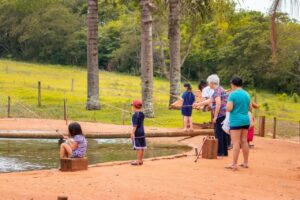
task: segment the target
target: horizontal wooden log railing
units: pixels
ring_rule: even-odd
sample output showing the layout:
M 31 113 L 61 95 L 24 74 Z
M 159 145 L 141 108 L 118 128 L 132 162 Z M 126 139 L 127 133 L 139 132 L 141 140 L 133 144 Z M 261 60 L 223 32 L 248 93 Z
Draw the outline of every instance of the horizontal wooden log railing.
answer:
M 5 131 L 1 130 L 0 133 L 0 138 L 22 138 L 51 139 L 55 139 L 62 138 L 62 135 L 66 135 L 66 133 L 61 133 L 54 131 L 31 131 L 25 130 L 27 131 L 17 130 L 7 130 Z M 149 131 L 146 133 L 146 137 L 191 137 L 198 136 L 213 135 L 214 133 L 213 129 L 198 129 L 200 130 L 195 130 L 192 132 L 185 132 L 181 130 L 176 130 L 160 132 L 156 131 Z M 113 132 L 115 133 L 108 133 L 102 132 L 100 133 L 94 132 L 92 133 L 87 133 L 84 135 L 88 138 L 101 138 L 106 139 L 113 138 L 127 138 L 131 137 L 129 132 L 119 133 Z

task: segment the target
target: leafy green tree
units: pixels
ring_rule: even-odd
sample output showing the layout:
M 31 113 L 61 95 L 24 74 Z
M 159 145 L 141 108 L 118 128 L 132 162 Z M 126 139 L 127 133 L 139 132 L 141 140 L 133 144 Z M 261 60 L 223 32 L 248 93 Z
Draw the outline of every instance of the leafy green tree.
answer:
M 228 32 L 232 32 L 232 37 L 225 45 L 220 48 L 218 56 L 219 60 L 218 71 L 223 80 L 227 83 L 229 83 L 229 80 L 234 76 L 238 76 L 242 77 L 245 81 L 245 83 L 256 87 L 261 85 L 265 74 L 270 65 L 269 61 L 271 53 L 271 48 L 269 44 L 268 24 L 268 20 L 259 12 L 249 12 L 245 13 L 241 12 L 243 13 L 239 13 L 239 20 L 235 22 L 231 22 L 229 27 Z

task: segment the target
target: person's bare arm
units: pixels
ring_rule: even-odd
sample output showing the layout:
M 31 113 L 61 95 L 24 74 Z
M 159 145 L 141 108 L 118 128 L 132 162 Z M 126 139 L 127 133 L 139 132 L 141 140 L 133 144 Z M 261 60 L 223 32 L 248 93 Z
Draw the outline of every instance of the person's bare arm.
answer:
M 219 114 L 221 107 L 221 97 L 217 97 L 215 98 L 216 104 L 216 106 L 214 114 L 214 123 L 216 123 L 217 118 Z
M 72 150 L 76 149 L 78 147 L 78 143 L 71 139 L 72 138 L 66 137 L 65 138 L 67 141 Z
M 227 112 L 231 112 L 233 109 L 233 102 L 228 101 L 226 107 Z
M 136 131 L 137 127 L 133 127 L 132 130 L 131 135 L 131 139 L 134 139 L 134 135 Z
M 209 104 L 213 101 L 210 99 L 208 99 L 201 102 L 195 103 L 194 102 L 193 107 L 197 108 L 196 107 L 206 106 L 204 105 L 211 105 Z

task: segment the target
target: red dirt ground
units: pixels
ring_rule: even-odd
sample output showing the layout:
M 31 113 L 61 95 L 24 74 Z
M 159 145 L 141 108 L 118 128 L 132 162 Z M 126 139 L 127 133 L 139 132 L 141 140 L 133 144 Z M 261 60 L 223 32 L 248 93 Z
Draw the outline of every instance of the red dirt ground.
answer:
M 150 161 L 146 161 L 143 166 L 135 167 L 124 165 L 93 167 L 87 171 L 68 173 L 63 173 L 56 170 L 51 170 L 2 174 L 0 176 L 0 200 L 54 200 L 60 195 L 65 195 L 69 197 L 69 200 L 112 200 L 116 199 L 127 200 L 158 200 L 162 199 L 169 200 L 300 200 L 300 143 L 280 140 L 277 140 L 255 137 L 255 148 L 250 151 L 250 169 L 240 169 L 235 172 L 224 169 L 224 166 L 230 162 L 231 152 L 230 157 L 216 160 L 201 160 L 197 163 L 193 163 L 194 157 L 191 153 L 186 157 L 166 160 Z M 196 137 L 182 141 L 193 146 L 198 146 L 201 142 L 201 137 Z M 30 128 L 38 128 L 38 126 L 32 124 Z M 16 130 L 19 125 L 15 125 L 12 129 Z M 160 140 L 175 140 L 172 138 L 162 139 Z M 0 129 L 5 126 L 1 123 Z
M 0 119 L 0 130 L 31 130 L 36 131 L 34 130 L 43 131 L 54 131 L 58 130 L 61 132 L 67 132 L 67 126 L 65 121 L 63 120 L 40 119 L 18 118 L 4 118 Z M 85 133 L 96 133 L 94 132 L 103 133 L 128 133 L 132 130 L 131 126 L 116 125 L 92 122 L 80 122 L 82 128 Z M 169 129 L 151 127 L 146 127 L 146 131 L 149 130 L 171 130 Z M 170 129 L 173 130 L 179 130 L 177 129 Z M 69 124 L 72 121 L 68 121 Z

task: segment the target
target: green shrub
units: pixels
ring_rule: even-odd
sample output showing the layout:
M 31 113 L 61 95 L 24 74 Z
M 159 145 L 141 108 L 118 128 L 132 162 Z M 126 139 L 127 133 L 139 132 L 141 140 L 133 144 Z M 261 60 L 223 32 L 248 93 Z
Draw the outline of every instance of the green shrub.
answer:
M 299 97 L 297 93 L 293 93 L 292 98 L 294 103 L 298 103 L 299 101 Z
M 288 95 L 286 93 L 282 93 L 282 94 L 277 95 L 279 100 L 281 101 L 285 101 L 286 100 Z
M 269 111 L 269 106 L 268 102 L 264 102 L 266 103 L 262 103 L 264 104 L 262 105 L 265 110 L 265 111 Z

